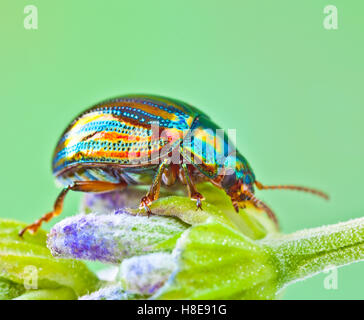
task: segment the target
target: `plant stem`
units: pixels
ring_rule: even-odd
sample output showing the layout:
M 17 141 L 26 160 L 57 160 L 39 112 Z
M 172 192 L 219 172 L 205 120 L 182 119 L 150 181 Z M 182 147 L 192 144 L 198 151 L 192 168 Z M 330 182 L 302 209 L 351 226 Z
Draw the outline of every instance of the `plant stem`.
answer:
M 267 238 L 261 241 L 262 244 L 266 245 L 268 250 L 272 252 L 277 259 L 277 265 L 280 270 L 279 274 L 282 275 L 279 281 L 283 287 L 290 283 L 310 277 L 330 267 L 338 267 L 355 262 L 360 261 L 364 259 L 364 218 L 359 218 L 345 222 L 328 226 L 304 230 L 287 235 L 281 235 L 275 238 Z

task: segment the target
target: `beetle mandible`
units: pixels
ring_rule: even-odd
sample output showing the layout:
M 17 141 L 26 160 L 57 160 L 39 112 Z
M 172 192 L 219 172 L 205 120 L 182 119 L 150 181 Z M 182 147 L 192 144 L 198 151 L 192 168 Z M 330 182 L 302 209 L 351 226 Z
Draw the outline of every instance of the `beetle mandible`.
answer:
M 52 167 L 56 181 L 64 187 L 55 201 L 53 210 L 22 230 L 20 236 L 27 230 L 33 233 L 39 229 L 42 223 L 48 221 L 61 213 L 65 196 L 69 190 L 87 192 L 107 192 L 124 188 L 128 185 L 150 185 L 149 192 L 141 199 L 140 207 L 151 213 L 150 204 L 158 198 L 162 181 L 167 187 L 175 184 L 186 185 L 190 198 L 196 202 L 197 208 L 201 208 L 203 197 L 194 186 L 196 182 L 209 181 L 218 188 L 224 189 L 229 196 L 236 211 L 244 207 L 244 201 L 250 201 L 257 207 L 261 208 L 277 223 L 276 217 L 271 209 L 254 195 L 254 186 L 260 189 L 288 189 L 309 192 L 328 199 L 327 194 L 314 189 L 290 185 L 266 186 L 257 181 L 249 163 L 240 152 L 236 150 L 226 134 L 219 132 L 219 128 L 208 116 L 191 105 L 175 99 L 150 95 L 127 95 L 99 103 L 79 115 L 64 131 L 54 151 Z

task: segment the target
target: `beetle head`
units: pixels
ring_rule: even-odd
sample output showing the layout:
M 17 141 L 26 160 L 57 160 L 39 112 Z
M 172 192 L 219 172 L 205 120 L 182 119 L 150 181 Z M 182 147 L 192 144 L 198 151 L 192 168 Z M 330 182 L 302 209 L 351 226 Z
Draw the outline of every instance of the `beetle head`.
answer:
M 254 187 L 255 177 L 253 171 L 244 157 L 240 155 L 230 154 L 226 159 L 223 170 L 223 174 L 221 180 L 221 186 L 231 198 L 235 208 L 242 207 L 245 205 L 241 204 L 245 201 L 249 201 L 254 193 Z
M 315 189 L 293 185 L 274 185 L 268 186 L 264 185 L 255 179 L 255 176 L 251 168 L 245 158 L 238 153 L 236 157 L 231 155 L 228 156 L 224 164 L 220 180 L 220 187 L 222 187 L 231 198 L 234 208 L 238 212 L 240 208 L 245 208 L 245 202 L 250 201 L 258 208 L 260 208 L 265 211 L 272 220 L 278 225 L 277 218 L 271 209 L 262 201 L 255 197 L 254 192 L 254 184 L 259 190 L 276 189 L 294 190 L 306 192 L 319 196 L 325 199 L 329 199 L 328 195 L 321 191 Z

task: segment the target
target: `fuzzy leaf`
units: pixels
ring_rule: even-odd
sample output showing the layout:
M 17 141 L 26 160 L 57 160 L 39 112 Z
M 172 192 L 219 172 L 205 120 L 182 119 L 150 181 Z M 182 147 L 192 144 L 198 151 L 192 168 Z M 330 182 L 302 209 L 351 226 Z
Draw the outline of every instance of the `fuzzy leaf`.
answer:
M 197 225 L 185 232 L 178 242 L 174 252 L 177 264 L 177 269 L 172 275 L 166 284 L 153 298 L 159 299 L 274 299 L 277 289 L 277 270 L 268 252 L 240 232 L 215 220 L 210 220 L 206 223 Z
M 339 267 L 351 263 L 360 261 L 364 259 L 364 217 L 344 223 L 306 230 L 289 235 L 273 235 L 259 241 L 254 241 L 230 227 L 212 219 L 203 224 L 197 225 L 186 231 L 179 240 L 174 251 L 177 267 L 165 285 L 157 292 L 153 298 L 162 299 L 273 299 L 279 297 L 283 288 L 293 282 L 305 279 L 333 266 Z
M 2 236 L 0 239 L 0 278 L 15 284 L 22 285 L 29 289 L 22 297 L 44 297 L 44 292 L 35 293 L 36 290 L 64 288 L 63 293 L 73 291 L 73 297 L 85 294 L 90 290 L 95 290 L 99 282 L 97 278 L 82 262 L 63 259 L 54 259 L 50 253 L 46 246 L 46 233 L 41 230 L 34 236 L 30 235 L 26 235 L 23 239 L 18 236 L 18 232 L 26 225 L 15 221 L 5 220 L 0 220 L 0 233 Z M 70 297 L 69 293 L 66 297 Z
M 10 300 L 19 296 L 25 292 L 25 289 L 23 285 L 15 283 L 11 281 L 3 279 L 0 279 L 0 300 Z
M 70 288 L 65 287 L 61 287 L 63 288 L 51 289 L 50 289 L 29 290 L 23 294 L 14 299 L 15 300 L 76 300 L 77 298 L 77 294 L 76 296 L 75 291 Z

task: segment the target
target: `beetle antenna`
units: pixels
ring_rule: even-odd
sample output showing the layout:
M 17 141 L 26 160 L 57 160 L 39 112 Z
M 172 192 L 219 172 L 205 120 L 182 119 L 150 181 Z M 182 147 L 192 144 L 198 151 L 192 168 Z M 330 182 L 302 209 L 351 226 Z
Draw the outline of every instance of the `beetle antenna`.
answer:
M 262 201 L 256 198 L 253 193 L 248 190 L 244 190 L 244 192 L 243 193 L 249 197 L 249 198 L 257 208 L 261 208 L 266 212 L 268 216 L 275 224 L 277 228 L 278 229 L 279 229 L 279 225 L 278 220 L 272 209 Z
M 318 196 L 323 198 L 327 200 L 329 200 L 329 196 L 325 193 L 321 191 L 315 189 L 304 187 L 292 185 L 278 185 L 266 186 L 257 181 L 255 181 L 255 184 L 257 188 L 261 190 L 274 189 L 279 189 L 294 190 L 306 192 L 311 193 Z

